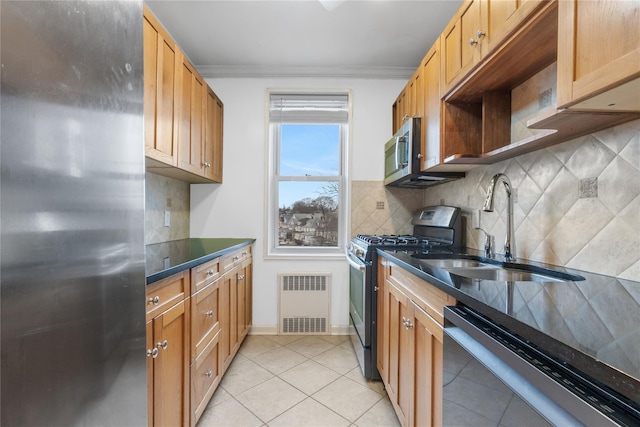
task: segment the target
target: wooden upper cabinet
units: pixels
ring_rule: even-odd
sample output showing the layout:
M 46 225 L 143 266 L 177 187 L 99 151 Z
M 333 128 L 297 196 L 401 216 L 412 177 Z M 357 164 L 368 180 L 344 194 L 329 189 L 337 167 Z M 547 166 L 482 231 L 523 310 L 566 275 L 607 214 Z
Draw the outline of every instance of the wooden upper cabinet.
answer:
M 441 116 L 440 111 L 441 107 L 440 88 L 440 45 L 439 38 L 425 56 L 421 65 L 422 71 L 422 94 L 423 122 L 421 127 L 423 134 L 421 151 L 422 155 L 420 170 L 426 170 L 441 163 L 441 143 L 440 122 Z
M 521 24 L 533 13 L 549 0 L 466 0 L 458 11 L 441 36 L 441 48 L 443 57 L 442 66 L 444 93 L 447 93 L 467 76 L 485 57 L 493 52 L 515 32 L 521 28 Z
M 177 166 L 177 151 L 176 136 L 174 124 L 177 55 L 175 44 L 152 14 L 148 10 L 145 5 L 143 24 L 144 56 L 144 129 L 145 155 L 149 158 L 171 166 Z
M 485 56 L 494 49 L 518 28 L 523 21 L 536 10 L 550 0 L 482 0 L 481 7 L 481 30 L 484 34 L 479 41 L 482 43 L 482 55 Z
M 441 50 L 443 54 L 442 69 L 442 77 L 446 89 L 452 87 L 462 79 L 481 59 L 481 44 L 478 40 L 478 32 L 483 30 L 481 27 L 481 13 L 480 0 L 466 0 L 452 20 L 446 27 L 441 36 Z
M 558 104 L 560 108 L 572 106 L 573 109 L 584 110 L 625 111 L 640 111 L 640 29 L 640 2 L 636 1 L 602 0 L 592 1 L 563 0 L 559 2 L 558 61 Z
M 205 136 L 204 153 L 205 177 L 215 182 L 222 183 L 223 132 L 223 104 L 215 94 L 211 88 L 207 87 L 206 110 L 206 119 Z
M 179 110 L 178 133 L 178 167 L 184 170 L 200 176 L 204 175 L 203 151 L 204 147 L 204 130 L 206 103 L 206 84 L 198 72 L 182 53 L 180 53 L 181 64 L 179 74 Z

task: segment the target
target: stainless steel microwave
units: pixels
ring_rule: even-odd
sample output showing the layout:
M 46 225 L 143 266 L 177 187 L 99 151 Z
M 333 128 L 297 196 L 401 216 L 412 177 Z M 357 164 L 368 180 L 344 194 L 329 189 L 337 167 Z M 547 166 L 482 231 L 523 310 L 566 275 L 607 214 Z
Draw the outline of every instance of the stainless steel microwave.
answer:
M 385 185 L 392 186 L 414 188 L 421 188 L 465 177 L 465 172 L 425 172 L 420 170 L 421 148 L 421 118 L 409 118 L 385 145 L 384 149 L 385 157 Z

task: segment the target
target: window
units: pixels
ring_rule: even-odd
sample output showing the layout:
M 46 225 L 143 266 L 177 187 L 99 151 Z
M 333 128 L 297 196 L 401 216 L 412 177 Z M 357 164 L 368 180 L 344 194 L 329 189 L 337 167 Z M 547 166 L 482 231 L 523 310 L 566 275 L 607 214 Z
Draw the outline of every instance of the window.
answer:
M 342 255 L 346 234 L 345 195 L 345 160 L 348 119 L 348 94 L 309 94 L 272 92 L 269 97 L 270 127 L 269 203 L 268 228 L 269 255 Z

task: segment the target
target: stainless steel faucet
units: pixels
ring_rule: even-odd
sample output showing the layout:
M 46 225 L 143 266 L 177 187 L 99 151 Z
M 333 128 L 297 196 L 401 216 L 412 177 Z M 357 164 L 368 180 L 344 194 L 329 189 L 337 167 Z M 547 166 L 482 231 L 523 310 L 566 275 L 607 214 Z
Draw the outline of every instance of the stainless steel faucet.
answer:
M 490 212 L 494 210 L 493 204 L 494 200 L 494 190 L 499 181 L 502 181 L 507 194 L 508 203 L 507 212 L 507 228 L 504 249 L 504 257 L 506 261 L 515 260 L 515 254 L 516 250 L 515 245 L 515 232 L 513 222 L 513 212 L 512 185 L 508 177 L 502 173 L 498 173 L 492 177 L 488 187 L 486 199 L 483 207 L 483 211 Z

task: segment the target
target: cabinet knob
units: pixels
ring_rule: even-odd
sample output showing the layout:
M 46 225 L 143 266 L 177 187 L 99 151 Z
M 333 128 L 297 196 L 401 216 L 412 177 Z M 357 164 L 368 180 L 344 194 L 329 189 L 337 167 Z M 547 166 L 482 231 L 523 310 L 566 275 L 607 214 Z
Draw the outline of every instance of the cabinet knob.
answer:
M 469 45 L 472 47 L 478 44 L 478 41 L 472 38 L 471 38 L 469 42 Z
M 422 159 L 423 157 L 423 156 L 420 152 L 417 156 L 418 159 Z
M 239 260 L 239 256 L 234 256 L 233 259 L 233 261 L 235 261 Z
M 478 40 L 479 39 L 483 38 L 486 34 L 486 33 L 481 30 L 477 30 L 476 36 Z
M 148 349 L 147 352 L 147 357 L 157 358 L 159 353 L 157 348 L 152 348 L 154 349 Z
M 211 164 L 207 162 L 204 162 L 203 165 L 203 167 L 208 168 L 212 167 L 211 166 Z
M 212 370 L 207 370 L 209 371 L 206 371 L 204 375 L 209 378 L 210 378 L 214 375 L 213 374 Z
M 242 254 L 244 256 L 248 255 L 248 252 L 247 251 L 243 251 Z
M 243 274 L 239 274 L 238 276 L 238 280 L 243 280 L 245 279 L 245 275 Z
M 213 317 L 214 312 L 212 311 L 214 310 L 209 310 L 205 312 L 205 316 L 208 317 Z
M 212 270 L 208 270 L 210 271 L 207 271 L 206 276 L 209 277 L 214 275 L 216 273 Z
M 374 286 L 374 291 L 377 292 L 379 291 L 379 287 L 378 286 Z
M 165 340 L 162 342 L 158 342 L 156 346 L 158 348 L 163 348 L 161 349 L 166 350 L 168 346 L 168 342 L 169 341 Z
M 148 300 L 148 305 L 157 305 L 160 301 L 160 297 L 158 296 L 154 296 L 156 297 L 150 298 Z

